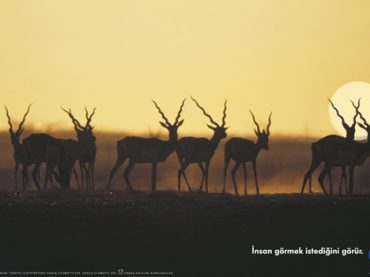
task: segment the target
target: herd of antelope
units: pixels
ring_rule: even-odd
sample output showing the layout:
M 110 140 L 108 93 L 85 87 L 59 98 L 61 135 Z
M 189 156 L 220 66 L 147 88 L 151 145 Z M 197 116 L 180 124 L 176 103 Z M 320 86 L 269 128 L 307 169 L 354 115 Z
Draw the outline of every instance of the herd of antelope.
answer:
M 95 112 L 95 107 L 91 113 L 85 107 L 86 121 L 84 125 L 75 117 L 70 109 L 62 109 L 72 121 L 78 139 L 59 139 L 43 133 L 30 135 L 21 142 L 20 137 L 24 130 L 24 124 L 30 111 L 30 104 L 16 131 L 14 131 L 9 111 L 5 106 L 9 127 L 10 139 L 13 146 L 15 165 L 14 174 L 16 195 L 20 195 L 18 188 L 18 168 L 22 166 L 22 180 L 23 190 L 26 190 L 29 181 L 28 168 L 33 165 L 32 178 L 38 190 L 41 190 L 40 181 L 40 168 L 42 164 L 46 165 L 44 188 L 45 190 L 54 177 L 61 187 L 68 187 L 73 173 L 79 188 L 83 187 L 87 190 L 94 190 L 94 168 L 97 150 L 91 122 Z M 199 191 L 208 192 L 208 185 L 209 165 L 221 140 L 227 137 L 226 117 L 227 101 L 224 102 L 222 122 L 218 124 L 195 99 L 190 97 L 195 104 L 210 121 L 208 126 L 213 132 L 212 138 L 184 137 L 178 140 L 178 129 L 184 122 L 181 116 L 186 99 L 182 101 L 175 120 L 171 123 L 156 102 L 152 101 L 162 118 L 160 125 L 168 131 L 168 140 L 129 136 L 117 141 L 117 159 L 110 173 L 106 189 L 110 188 L 114 176 L 118 169 L 128 160 L 123 176 L 129 190 L 133 190 L 129 175 L 136 164 L 149 163 L 152 167 L 152 177 L 151 183 L 152 191 L 156 191 L 157 171 L 158 163 L 164 162 L 171 153 L 176 152 L 179 163 L 179 168 L 177 173 L 178 183 L 178 191 L 181 192 L 181 180 L 184 180 L 189 191 L 193 190 L 186 175 L 186 168 L 193 163 L 198 164 L 202 175 Z M 333 193 L 331 171 L 332 167 L 340 167 L 342 171 L 339 189 L 342 194 L 342 185 L 344 180 L 346 194 L 353 194 L 354 167 L 363 164 L 370 154 L 370 126 L 360 111 L 360 99 L 357 104 L 352 102 L 355 112 L 352 124 L 348 125 L 334 104 L 329 100 L 332 107 L 340 118 L 347 133 L 346 138 L 335 135 L 329 135 L 312 144 L 312 163 L 304 178 L 301 194 L 304 192 L 305 185 L 309 180 L 309 191 L 312 192 L 311 175 L 324 162 L 324 168 L 318 179 L 323 192 L 327 194 L 324 185 L 324 179 L 328 175 L 330 184 L 330 194 Z M 247 176 L 246 163 L 251 161 L 253 170 L 257 194 L 259 194 L 259 188 L 257 174 L 257 158 L 260 151 L 269 149 L 269 140 L 272 112 L 269 116 L 266 129 L 261 129 L 255 118 L 254 114 L 250 111 L 255 126 L 256 142 L 243 138 L 236 137 L 232 138 L 225 143 L 224 154 L 224 168 L 223 191 L 226 192 L 226 179 L 229 162 L 233 160 L 235 165 L 231 171 L 232 181 L 236 195 L 239 195 L 236 180 L 236 172 L 242 166 L 244 177 L 244 194 L 247 195 Z M 354 141 L 356 124 L 368 132 L 368 139 L 366 143 Z M 75 165 L 78 160 L 80 171 L 80 177 L 75 169 Z M 349 186 L 347 182 L 347 167 L 349 171 Z M 358 115 L 363 122 L 357 122 Z
M 304 177 L 301 193 L 303 193 L 306 184 L 309 179 L 309 191 L 312 192 L 312 183 L 311 179 L 312 174 L 323 161 L 324 167 L 318 178 L 320 186 L 324 193 L 327 194 L 324 184 L 325 177 L 328 176 L 329 180 L 329 193 L 333 194 L 333 188 L 331 170 L 334 167 L 341 167 L 341 175 L 339 187 L 339 194 L 341 194 L 343 181 L 345 185 L 345 192 L 349 194 L 353 194 L 354 182 L 354 169 L 355 167 L 363 164 L 370 155 L 370 126 L 363 115 L 360 111 L 360 98 L 356 104 L 352 100 L 351 102 L 355 112 L 353 119 L 352 124 L 348 125 L 338 109 L 335 106 L 333 102 L 329 100 L 331 107 L 335 110 L 337 115 L 341 120 L 343 128 L 346 130 L 346 137 L 344 137 L 333 135 L 326 136 L 313 143 L 311 147 L 312 153 L 312 158 L 311 165 Z M 367 141 L 363 142 L 355 141 L 356 124 L 367 132 Z M 349 183 L 347 180 L 347 167 L 349 171 Z M 362 122 L 357 122 L 357 117 L 359 116 Z
M 21 144 L 20 137 L 24 130 L 23 126 L 30 111 L 31 105 L 29 105 L 27 110 L 16 131 L 13 130 L 13 126 L 8 109 L 5 106 L 6 114 L 8 119 L 10 138 L 14 152 L 15 167 L 14 171 L 16 195 L 19 195 L 18 188 L 18 171 L 20 164 L 22 167 L 22 178 L 23 190 L 25 190 L 28 183 L 28 167 L 33 165 L 32 176 L 34 182 L 38 190 L 41 189 L 39 184 L 40 174 L 40 168 L 43 162 L 46 166 L 44 189 L 46 188 L 53 175 L 62 187 L 68 187 L 72 171 L 73 171 L 79 184 L 78 176 L 74 168 L 77 160 L 79 161 L 81 182 L 89 189 L 94 188 L 94 169 L 96 153 L 95 137 L 93 134 L 93 128 L 91 125 L 91 120 L 95 113 L 95 107 L 91 115 L 86 108 L 86 123 L 84 127 L 73 115 L 71 111 L 63 109 L 70 117 L 74 126 L 77 136 L 77 141 L 73 139 L 58 139 L 44 133 L 38 134 L 33 134 L 24 139 Z

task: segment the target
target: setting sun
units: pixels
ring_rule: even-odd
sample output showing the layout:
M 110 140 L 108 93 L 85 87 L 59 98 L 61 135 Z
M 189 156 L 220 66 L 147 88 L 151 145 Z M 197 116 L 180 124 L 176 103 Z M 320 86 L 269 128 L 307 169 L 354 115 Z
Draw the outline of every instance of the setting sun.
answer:
M 0 275 L 5 276 L 134 276 L 367 276 L 369 271 L 370 197 L 370 1 L 327 0 L 6 0 L 0 0 Z

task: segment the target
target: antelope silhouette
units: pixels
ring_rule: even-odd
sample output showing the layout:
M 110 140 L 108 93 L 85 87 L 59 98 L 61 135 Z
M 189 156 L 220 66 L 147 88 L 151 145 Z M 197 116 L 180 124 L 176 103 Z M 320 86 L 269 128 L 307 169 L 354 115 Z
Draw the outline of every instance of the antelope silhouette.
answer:
M 45 181 L 44 188 L 46 188 L 49 181 L 55 168 L 59 163 L 63 156 L 65 151 L 61 141 L 47 134 L 42 133 L 40 134 L 33 134 L 24 139 L 23 143 L 27 156 L 31 157 L 35 165 L 32 174 L 33 179 L 39 191 L 40 190 L 39 179 L 41 163 L 45 163 L 46 165 Z
M 313 143 L 311 147 L 312 157 L 311 165 L 304 177 L 303 184 L 301 189 L 301 193 L 304 193 L 304 189 L 308 179 L 309 183 L 309 192 L 312 193 L 312 174 L 322 162 L 326 162 L 326 159 L 331 159 L 330 155 L 334 155 L 336 152 L 331 153 L 323 154 L 323 148 L 327 147 L 330 148 L 331 143 L 334 145 L 338 145 L 337 142 L 353 142 L 355 135 L 356 119 L 359 115 L 360 99 L 358 100 L 357 107 L 352 101 L 352 104 L 355 109 L 355 114 L 353 118 L 353 122 L 350 126 L 346 123 L 343 117 L 330 99 L 329 100 L 332 107 L 336 112 L 337 115 L 341 120 L 343 128 L 346 130 L 346 137 L 335 135 L 329 135 Z M 329 191 L 332 195 L 333 189 L 331 171 L 331 167 L 326 169 L 328 171 L 323 172 L 319 177 L 319 181 L 320 185 L 325 193 L 327 193 L 323 187 L 323 179 L 327 174 L 329 177 L 330 186 Z M 341 173 L 339 189 L 339 193 L 341 194 L 342 184 L 344 180 L 346 191 L 347 189 L 347 181 L 346 166 L 338 166 L 341 167 Z
M 80 169 L 80 173 L 81 181 L 82 185 L 85 185 L 86 190 L 90 190 L 94 188 L 94 170 L 97 150 L 96 145 L 96 138 L 93 133 L 94 128 L 91 124 L 91 120 L 95 114 L 96 108 L 94 108 L 91 115 L 85 106 L 86 123 L 84 127 L 74 116 L 71 109 L 67 110 L 63 108 L 62 109 L 71 119 L 75 129 L 77 137 L 78 153 L 78 158 Z
M 26 118 L 30 111 L 32 105 L 31 103 L 28 107 L 26 112 L 23 116 L 22 120 L 19 125 L 17 130 L 14 131 L 10 115 L 7 107 L 5 105 L 6 114 L 8 119 L 9 129 L 10 140 L 13 147 L 13 156 L 15 163 L 14 173 L 15 185 L 15 193 L 17 196 L 20 194 L 18 190 L 18 171 L 20 164 L 22 167 L 22 184 L 23 190 L 25 190 L 29 180 L 28 175 L 28 167 L 35 163 L 32 158 L 28 156 L 23 144 L 20 142 L 20 138 L 24 130 L 23 126 L 26 120 Z
M 235 178 L 237 171 L 241 165 L 243 166 L 244 180 L 244 194 L 247 195 L 247 177 L 246 162 L 251 162 L 252 163 L 256 187 L 256 193 L 259 194 L 258 178 L 257 177 L 256 163 L 258 155 L 261 149 L 265 149 L 267 151 L 269 148 L 268 144 L 270 132 L 271 121 L 271 117 L 272 113 L 270 113 L 268 120 L 268 124 L 266 130 L 260 130 L 260 127 L 255 118 L 254 114 L 250 111 L 253 121 L 256 126 L 255 133 L 257 137 L 257 142 L 242 138 L 232 138 L 226 142 L 224 152 L 225 161 L 224 170 L 224 174 L 223 191 L 225 194 L 226 186 L 226 178 L 228 166 L 231 160 L 235 161 L 235 164 L 232 170 L 231 174 L 234 187 L 236 195 L 239 195 Z
M 205 182 L 205 191 L 208 192 L 208 175 L 210 163 L 220 141 L 227 136 L 226 130 L 229 128 L 225 127 L 226 119 L 227 102 L 225 99 L 222 122 L 221 125 L 216 122 L 195 99 L 190 97 L 197 106 L 210 121 L 213 125 L 206 125 L 213 131 L 213 135 L 211 139 L 204 138 L 186 137 L 180 139 L 176 149 L 177 156 L 180 164 L 180 168 L 178 171 L 178 191 L 181 192 L 181 176 L 183 176 L 187 185 L 189 190 L 191 191 L 191 187 L 185 172 L 186 168 L 192 163 L 197 163 L 202 171 L 202 175 L 201 184 L 199 190 L 202 191 L 204 180 Z M 205 164 L 203 168 L 203 163 Z
M 129 163 L 125 170 L 123 175 L 125 181 L 128 186 L 129 190 L 133 191 L 129 178 L 130 173 L 136 164 L 147 163 L 151 163 L 152 167 L 152 191 L 156 191 L 157 167 L 158 163 L 163 163 L 176 148 L 178 136 L 177 132 L 179 127 L 184 123 L 184 119 L 180 120 L 182 111 L 186 100 L 185 98 L 181 104 L 179 111 L 173 124 L 172 125 L 157 103 L 153 99 L 152 101 L 162 118 L 164 122 L 160 121 L 160 125 L 168 131 L 169 135 L 169 139 L 165 141 L 156 138 L 126 137 L 117 142 L 117 159 L 115 164 L 111 171 L 107 186 L 108 189 L 111 185 L 112 179 L 116 172 L 128 158 Z

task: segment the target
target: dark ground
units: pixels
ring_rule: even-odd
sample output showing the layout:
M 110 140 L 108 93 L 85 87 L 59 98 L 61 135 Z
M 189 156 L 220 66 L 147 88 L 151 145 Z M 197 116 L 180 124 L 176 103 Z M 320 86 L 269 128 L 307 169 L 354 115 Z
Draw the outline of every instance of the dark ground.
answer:
M 0 194 L 0 271 L 116 271 L 122 268 L 127 272 L 146 271 L 160 271 L 173 272 L 175 276 L 368 276 L 370 269 L 368 254 L 370 247 L 370 196 L 337 197 L 288 195 L 267 195 L 236 198 L 231 195 L 195 193 L 178 194 L 169 192 L 127 194 L 116 190 L 111 194 L 104 191 L 85 194 L 75 191 L 53 191 L 49 190 L 16 198 L 11 194 Z M 361 247 L 365 254 L 356 256 L 285 256 L 281 257 L 251 255 L 252 244 L 257 248 L 277 248 L 282 246 L 287 248 L 308 247 Z

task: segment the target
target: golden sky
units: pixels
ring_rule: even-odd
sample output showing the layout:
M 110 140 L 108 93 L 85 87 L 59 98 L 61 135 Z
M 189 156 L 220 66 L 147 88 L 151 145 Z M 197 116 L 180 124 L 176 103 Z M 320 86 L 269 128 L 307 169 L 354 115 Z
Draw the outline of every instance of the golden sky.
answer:
M 252 108 L 258 120 L 265 123 L 269 112 L 273 111 L 271 133 L 298 135 L 320 135 L 334 132 L 328 118 L 328 98 L 342 85 L 351 81 L 370 81 L 370 0 L 282 0 L 254 1 L 242 0 L 188 0 L 184 1 L 162 0 L 104 0 L 54 0 L 1 0 L 0 5 L 0 105 L 6 104 L 16 119 L 21 116 L 29 103 L 34 102 L 28 123 L 38 128 L 71 128 L 71 123 L 59 106 L 69 107 L 82 118 L 84 105 L 98 108 L 93 122 L 98 130 L 108 130 L 138 132 L 157 131 L 159 116 L 150 100 L 155 98 L 172 121 L 183 98 L 192 95 L 218 120 L 221 118 L 223 100 L 227 97 L 229 106 L 227 122 L 233 133 L 250 133 L 253 127 L 248 110 Z M 210 132 L 205 125 L 207 121 L 192 102 L 188 101 L 184 110 L 185 123 L 181 129 L 184 134 Z M 5 113 L 0 113 L 0 129 L 7 128 Z

